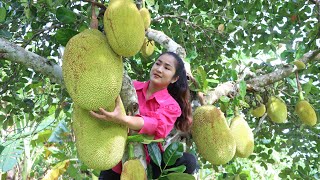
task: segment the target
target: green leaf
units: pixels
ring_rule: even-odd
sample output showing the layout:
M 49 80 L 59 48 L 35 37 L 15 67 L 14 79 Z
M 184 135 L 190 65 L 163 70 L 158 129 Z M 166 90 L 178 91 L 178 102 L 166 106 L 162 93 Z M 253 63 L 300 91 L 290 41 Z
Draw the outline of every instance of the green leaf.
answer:
M 66 46 L 67 42 L 74 36 L 77 34 L 78 34 L 78 32 L 71 29 L 62 28 L 62 29 L 57 30 L 55 36 L 57 43 L 62 44 L 60 45 Z
M 183 173 L 186 169 L 186 166 L 185 165 L 181 165 L 179 166 L 167 169 L 166 168 L 163 172 L 166 174 L 171 171 L 172 172 L 179 172 Z
M 5 148 L 5 146 L 0 145 L 0 155 Z
M 170 180 L 195 180 L 195 177 L 189 174 L 185 173 L 171 173 L 167 175 L 163 178 Z M 159 178 L 159 180 L 163 179 L 161 178 Z
M 18 162 L 18 160 L 23 152 L 23 148 L 21 147 L 22 143 L 22 139 L 19 139 L 15 141 L 7 141 L 3 144 L 5 148 L 2 151 L 0 155 L 0 171 L 2 172 L 6 172 L 14 168 L 14 167 Z
M 220 101 L 225 102 L 225 103 L 230 101 L 230 98 L 226 96 L 221 96 L 219 99 Z
M 0 23 L 3 23 L 6 19 L 6 9 L 4 7 L 0 7 Z
M 137 135 L 132 135 L 128 136 L 127 142 L 138 142 L 144 144 L 149 144 L 153 142 L 162 142 L 165 140 L 163 139 L 158 139 L 154 140 L 154 136 L 150 136 L 145 134 L 135 134 Z
M 311 79 L 309 79 L 308 83 L 307 83 L 303 85 L 302 84 L 302 88 L 305 92 L 305 96 L 307 96 L 310 92 L 313 85 L 312 82 L 313 84 L 313 80 Z
M 246 82 L 243 80 L 241 80 L 239 86 L 240 84 L 240 95 L 243 100 L 246 94 Z
M 0 37 L 7 38 L 5 39 L 9 39 L 13 36 L 12 35 L 9 31 L 2 29 L 0 29 Z
M 175 143 L 170 144 L 166 149 L 163 156 L 164 162 L 167 166 L 170 166 L 174 164 L 178 158 L 182 157 L 183 155 L 183 147 L 182 143 L 177 142 L 173 142 Z
M 59 143 L 59 144 L 63 143 L 63 137 L 65 134 L 69 134 L 69 129 L 65 121 L 63 120 L 62 119 L 52 133 L 49 139 L 48 138 L 48 142 L 53 143 Z
M 152 160 L 157 166 L 161 167 L 161 159 L 162 159 L 160 150 L 158 144 L 159 143 L 151 143 L 147 145 L 148 149 L 148 152 Z
M 75 13 L 69 9 L 64 7 L 59 7 L 56 12 L 56 16 L 59 21 L 66 24 L 70 24 L 75 22 L 77 17 Z
M 210 83 L 218 84 L 220 81 L 215 79 L 205 79 Z

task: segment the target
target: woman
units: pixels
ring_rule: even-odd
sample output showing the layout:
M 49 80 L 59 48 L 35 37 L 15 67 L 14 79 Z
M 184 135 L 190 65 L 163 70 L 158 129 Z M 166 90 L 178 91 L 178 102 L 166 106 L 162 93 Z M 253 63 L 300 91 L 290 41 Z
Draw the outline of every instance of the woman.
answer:
M 164 138 L 169 134 L 171 130 L 175 127 L 180 130 L 187 132 L 191 125 L 192 121 L 191 106 L 189 102 L 189 97 L 190 97 L 186 73 L 183 62 L 177 54 L 170 52 L 162 53 L 152 67 L 150 73 L 150 80 L 146 82 L 141 82 L 135 81 L 134 86 L 137 92 L 140 114 L 133 116 L 122 115 L 119 103 L 120 98 L 117 98 L 116 107 L 113 112 L 108 112 L 101 108 L 99 113 L 91 111 L 91 115 L 102 120 L 113 120 L 113 122 L 123 124 L 129 128 L 137 131 L 141 134 L 155 135 L 155 139 Z M 178 159 L 174 166 L 185 165 L 186 169 L 185 173 L 192 174 L 196 168 L 197 161 L 195 157 L 188 153 L 184 153 L 182 157 Z M 120 179 L 121 167 L 117 166 L 112 169 L 113 170 L 102 171 L 100 175 L 99 179 Z M 160 174 L 160 169 L 151 161 L 149 156 L 146 151 L 146 158 L 148 163 L 151 163 L 153 174 L 153 178 L 158 178 Z

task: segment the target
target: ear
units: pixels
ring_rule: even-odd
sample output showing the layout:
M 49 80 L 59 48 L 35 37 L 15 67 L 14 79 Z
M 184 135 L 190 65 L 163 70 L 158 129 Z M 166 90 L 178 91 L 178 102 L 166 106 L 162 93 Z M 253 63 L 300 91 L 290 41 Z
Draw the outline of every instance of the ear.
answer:
M 179 78 L 179 76 L 176 76 L 178 77 L 172 78 L 171 83 L 172 84 L 176 82 Z

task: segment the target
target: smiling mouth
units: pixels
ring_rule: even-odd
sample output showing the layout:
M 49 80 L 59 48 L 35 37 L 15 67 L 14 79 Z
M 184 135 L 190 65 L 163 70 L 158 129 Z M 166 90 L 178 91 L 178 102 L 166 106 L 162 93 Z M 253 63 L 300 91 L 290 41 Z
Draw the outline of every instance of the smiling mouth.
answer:
M 155 77 L 160 78 L 162 77 L 157 74 L 153 74 Z

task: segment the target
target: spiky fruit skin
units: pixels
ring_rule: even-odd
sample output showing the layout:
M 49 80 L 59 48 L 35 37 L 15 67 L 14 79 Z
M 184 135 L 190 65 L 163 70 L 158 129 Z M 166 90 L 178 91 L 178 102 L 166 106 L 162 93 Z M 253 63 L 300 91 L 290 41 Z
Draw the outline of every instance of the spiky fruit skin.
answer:
M 235 140 L 236 144 L 236 154 L 235 154 L 237 157 L 246 158 L 250 156 L 253 152 L 254 148 L 254 136 L 252 131 L 247 122 L 241 116 L 237 116 L 232 119 L 232 121 L 230 127 L 231 132 Z
M 305 100 L 302 100 L 297 103 L 295 108 L 295 112 L 298 116 L 301 121 L 305 124 L 309 126 L 314 126 L 317 122 L 317 117 L 314 109 L 310 104 L 310 103 Z
M 108 44 L 105 35 L 99 31 L 94 29 L 87 29 L 73 37 L 69 41 L 66 46 L 63 57 L 62 71 L 65 84 L 67 90 L 74 102 L 83 108 L 89 110 L 97 110 L 101 107 L 106 108 L 114 106 L 115 100 L 121 89 L 123 73 L 123 63 L 121 57 L 114 53 Z
M 144 23 L 144 27 L 146 31 L 150 26 L 151 22 L 151 16 L 149 10 L 146 8 L 142 8 L 139 10 Z
M 123 180 L 147 180 L 146 172 L 144 168 L 139 159 L 134 159 L 126 161 L 123 165 L 122 171 L 120 179 Z
M 271 120 L 272 121 L 276 123 L 285 123 L 287 120 L 287 109 L 286 104 L 282 101 L 283 100 L 277 97 L 273 96 L 269 98 L 267 105 L 267 114 L 268 116 Z
M 195 111 L 193 118 L 192 135 L 195 142 L 198 150 L 201 156 L 211 163 L 215 165 L 219 165 L 224 164 L 230 161 L 234 157 L 236 149 L 236 144 L 225 118 L 223 113 L 219 109 L 214 106 L 210 105 L 206 105 L 198 107 Z
M 143 45 L 141 49 L 141 52 L 142 56 L 146 58 L 147 57 L 151 56 L 153 54 L 155 47 L 155 42 L 153 40 L 149 41 L 146 37 Z
M 121 56 L 128 57 L 133 56 L 139 52 L 143 44 L 145 34 L 144 23 L 139 11 L 133 1 L 129 0 L 119 0 L 117 1 L 112 1 L 105 11 L 103 22 L 104 22 L 104 28 L 109 43 L 112 48 L 117 54 Z
M 252 114 L 253 116 L 258 118 L 262 117 L 265 113 L 266 112 L 266 108 L 264 104 L 260 104 L 260 106 L 259 106 L 253 110 L 252 109 Z
M 86 165 L 90 168 L 98 170 L 103 170 L 110 169 L 118 164 L 121 160 L 124 153 L 126 143 L 127 135 L 127 129 L 125 126 L 109 122 L 103 120 L 97 119 L 90 115 L 89 111 L 81 108 L 80 106 L 74 105 L 72 117 L 72 127 L 74 131 L 76 142 L 77 153 L 80 160 Z M 125 113 L 124 108 L 123 109 L 123 113 Z

